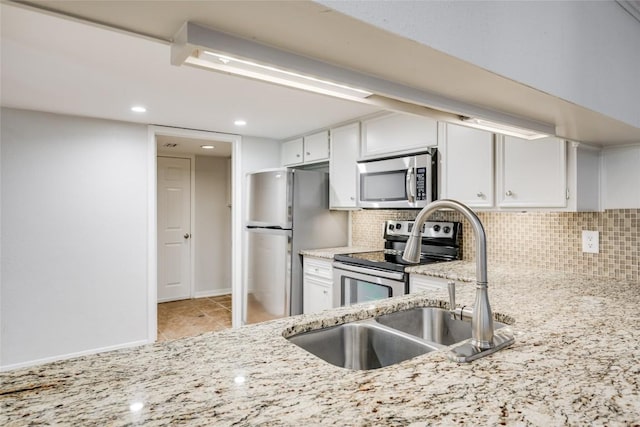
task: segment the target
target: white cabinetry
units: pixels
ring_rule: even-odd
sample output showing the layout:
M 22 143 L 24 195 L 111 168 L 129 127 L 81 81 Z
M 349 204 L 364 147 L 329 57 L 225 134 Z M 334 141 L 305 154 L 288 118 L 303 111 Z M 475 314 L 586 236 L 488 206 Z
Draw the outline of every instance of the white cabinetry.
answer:
M 494 207 L 494 134 L 490 132 L 452 124 L 446 124 L 442 123 L 440 128 L 442 136 L 440 146 L 442 162 L 442 178 L 440 198 L 454 199 L 466 204 L 471 207 L 484 208 Z
M 640 145 L 635 145 L 631 146 L 606 148 L 603 152 L 603 204 L 604 209 L 635 209 L 640 208 Z
M 331 209 L 340 209 L 357 208 L 357 166 L 356 162 L 359 155 L 360 133 L 360 123 L 353 123 L 337 128 L 331 129 L 330 134 L 330 162 L 329 166 L 330 198 L 329 202 Z
M 436 146 L 438 130 L 437 120 L 427 117 L 394 113 L 378 116 L 362 121 L 362 135 L 361 158 L 366 159 L 422 151 L 431 146 Z
M 531 141 L 509 136 L 499 136 L 497 150 L 497 205 L 502 208 L 563 208 L 567 206 L 567 176 L 566 141 L 552 137 Z
M 281 150 L 281 160 L 283 166 L 291 166 L 321 162 L 329 160 L 329 138 L 328 131 L 325 130 L 314 134 L 282 143 Z
M 332 264 L 331 260 L 317 258 L 305 256 L 303 258 L 303 313 L 307 314 L 319 312 L 333 307 L 333 277 Z
M 293 140 L 282 143 L 281 148 L 281 161 L 283 166 L 289 166 L 298 165 L 303 163 L 303 138 L 299 138 Z
M 416 274 L 410 274 L 409 285 L 409 293 L 425 292 L 444 291 L 448 293 L 448 284 L 451 280 L 439 278 Z M 439 292 L 439 296 L 443 293 Z

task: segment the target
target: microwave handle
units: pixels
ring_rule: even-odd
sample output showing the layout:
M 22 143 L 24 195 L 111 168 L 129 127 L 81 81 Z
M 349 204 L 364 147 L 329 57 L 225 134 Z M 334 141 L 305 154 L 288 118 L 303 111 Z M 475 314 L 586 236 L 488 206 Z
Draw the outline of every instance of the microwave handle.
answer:
M 406 180 L 405 184 L 406 186 L 407 200 L 410 204 L 415 202 L 415 192 L 413 184 L 414 180 L 414 170 L 411 166 L 407 169 L 406 176 Z

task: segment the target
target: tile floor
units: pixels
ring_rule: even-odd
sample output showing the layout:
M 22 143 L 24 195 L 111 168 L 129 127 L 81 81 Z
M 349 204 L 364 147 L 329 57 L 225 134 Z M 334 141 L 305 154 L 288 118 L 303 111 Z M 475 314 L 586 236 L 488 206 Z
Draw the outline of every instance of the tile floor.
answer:
M 158 304 L 158 341 L 164 341 L 202 334 L 206 332 L 217 331 L 231 327 L 231 294 L 219 296 L 175 301 Z

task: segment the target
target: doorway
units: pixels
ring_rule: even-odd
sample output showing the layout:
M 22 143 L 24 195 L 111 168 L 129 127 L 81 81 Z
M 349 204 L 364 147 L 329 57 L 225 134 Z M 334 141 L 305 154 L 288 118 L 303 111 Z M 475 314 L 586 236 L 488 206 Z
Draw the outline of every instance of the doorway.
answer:
M 149 341 L 174 339 L 227 328 L 233 325 L 232 318 L 236 295 L 234 283 L 240 283 L 235 263 L 240 259 L 234 255 L 239 246 L 231 243 L 236 241 L 236 226 L 239 222 L 234 208 L 236 180 L 232 172 L 239 161 L 234 154 L 239 152 L 240 137 L 227 134 L 150 126 L 150 137 L 153 141 L 156 197 L 154 205 L 155 240 L 151 254 L 156 255 L 150 265 L 149 306 Z

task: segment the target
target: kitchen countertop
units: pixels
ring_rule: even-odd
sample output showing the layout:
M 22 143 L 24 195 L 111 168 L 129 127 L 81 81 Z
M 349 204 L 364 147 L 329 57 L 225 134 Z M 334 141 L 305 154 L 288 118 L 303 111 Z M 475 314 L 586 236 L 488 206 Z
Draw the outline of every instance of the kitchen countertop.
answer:
M 365 305 L 340 308 L 314 315 L 298 316 L 232 330 L 74 359 L 1 374 L 0 425 L 21 425 L 32 423 L 68 425 L 94 424 L 125 425 L 165 425 L 169 424 L 210 425 L 403 425 L 458 424 L 481 425 L 509 424 L 518 425 L 627 425 L 640 423 L 640 284 L 611 279 L 489 265 L 489 293 L 493 311 L 515 319 L 516 342 L 511 347 L 465 365 L 448 361 L 442 352 L 429 353 L 392 366 L 370 371 L 352 371 L 330 365 L 288 342 L 283 335 L 410 307 L 424 305 L 442 305 L 447 298 L 446 290 L 434 297 L 423 294 L 410 295 Z M 418 267 L 422 273 L 468 282 L 474 280 L 475 264 L 460 261 Z M 470 283 L 457 286 L 458 304 L 473 304 L 474 285 Z
M 334 256 L 338 254 L 358 253 L 376 251 L 382 250 L 368 247 L 352 246 L 346 246 L 344 247 L 326 248 L 318 249 L 314 249 L 304 250 L 300 251 L 300 255 L 329 259 L 333 260 Z

